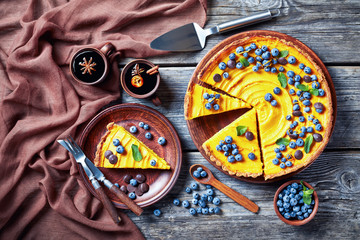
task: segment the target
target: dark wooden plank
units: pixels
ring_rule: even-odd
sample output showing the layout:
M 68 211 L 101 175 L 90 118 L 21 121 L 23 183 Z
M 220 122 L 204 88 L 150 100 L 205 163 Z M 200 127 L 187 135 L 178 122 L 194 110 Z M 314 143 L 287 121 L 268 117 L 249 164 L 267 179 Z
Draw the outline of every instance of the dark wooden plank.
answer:
M 357 123 L 360 118 L 360 67 L 327 67 L 333 79 L 337 95 L 338 111 L 334 133 L 327 148 L 327 149 L 348 148 L 360 148 L 360 124 Z M 194 67 L 168 67 L 164 68 L 159 68 L 162 78 L 158 94 L 164 105 L 159 107 L 155 107 L 150 100 L 140 100 L 131 97 L 124 92 L 123 97 L 123 102 L 134 102 L 147 105 L 156 109 L 165 115 L 172 123 L 176 129 L 180 137 L 183 149 L 186 150 L 197 150 L 189 134 L 183 114 L 183 102 L 188 83 L 194 70 Z
M 209 1 L 209 7 L 206 27 L 211 27 L 223 22 L 272 8 L 280 8 L 283 15 L 271 21 L 258 24 L 224 34 L 209 37 L 207 43 L 206 47 L 203 51 L 188 53 L 174 53 L 159 57 L 149 58 L 157 64 L 181 64 L 196 65 L 207 52 L 219 42 L 228 37 L 241 31 L 254 30 L 270 30 L 282 32 L 298 39 L 307 45 L 326 63 L 346 63 L 354 64 L 360 62 L 360 54 L 354 54 L 354 50 L 360 48 L 360 41 L 357 40 L 360 33 L 359 17 L 360 7 L 360 1 L 355 0 L 339 2 L 335 0 L 307 1 L 303 0 L 295 1 L 291 0 L 255 1 L 225 1 L 217 0 L 215 1 Z M 127 62 L 131 59 L 123 59 L 122 64 Z
M 278 219 L 273 208 L 273 197 L 278 187 L 287 180 L 270 184 L 264 184 L 258 185 L 239 181 L 218 171 L 212 166 L 198 153 L 184 153 L 183 167 L 176 185 L 168 195 L 154 206 L 146 208 L 142 216 L 138 217 L 132 213 L 128 214 L 148 239 L 205 239 L 232 239 L 236 238 L 249 239 L 257 238 L 262 239 L 280 239 L 284 238 L 291 239 L 330 239 L 356 239 L 360 233 L 359 224 L 360 204 L 358 200 L 360 196 L 360 152 L 338 152 L 324 152 L 309 168 L 292 178 L 305 180 L 313 186 L 319 195 L 319 209 L 317 215 L 309 224 L 299 227 L 289 226 Z M 234 202 L 219 191 L 215 190 L 216 195 L 222 200 L 221 208 L 222 215 L 202 215 L 194 217 L 190 215 L 187 209 L 172 205 L 173 198 L 191 201 L 192 195 L 186 194 L 184 189 L 194 181 L 188 174 L 189 166 L 196 163 L 203 164 L 213 171 L 216 178 L 249 198 L 260 206 L 259 214 L 253 214 Z M 155 217 L 152 212 L 155 208 L 159 208 L 164 214 L 160 217 Z M 198 193 L 202 193 L 205 188 L 202 184 Z

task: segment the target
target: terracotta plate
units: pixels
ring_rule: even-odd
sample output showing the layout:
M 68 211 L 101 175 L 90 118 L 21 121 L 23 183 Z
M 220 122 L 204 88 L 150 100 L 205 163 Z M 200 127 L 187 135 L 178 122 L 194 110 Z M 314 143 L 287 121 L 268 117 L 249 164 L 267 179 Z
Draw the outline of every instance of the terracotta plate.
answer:
M 333 108 L 333 121 L 332 132 L 334 128 L 337 108 L 336 101 L 336 95 L 334 86 L 330 75 L 325 66 L 316 54 L 307 46 L 298 40 L 285 34 L 272 31 L 248 31 L 230 37 L 221 42 L 208 52 L 197 66 L 189 83 L 189 87 L 192 87 L 197 81 L 197 76 L 199 72 L 210 59 L 220 50 L 235 40 L 250 36 L 262 35 L 275 36 L 280 38 L 284 38 L 288 41 L 290 41 L 298 46 L 311 56 L 314 61 L 322 70 L 327 80 L 331 93 Z M 222 170 L 222 168 L 216 165 L 206 154 L 202 147 L 202 144 L 216 133 L 236 119 L 250 109 L 241 109 L 223 113 L 222 114 L 220 119 L 217 114 L 193 119 L 191 120 L 187 120 L 187 125 L 191 136 L 197 148 L 206 159 L 216 168 L 229 176 L 228 172 Z M 255 178 L 238 177 L 234 175 L 229 175 L 236 178 L 247 182 L 260 183 L 268 183 L 278 181 L 294 175 L 302 171 L 309 166 L 312 162 L 310 164 L 296 171 L 283 176 L 271 179 L 265 181 L 264 177 L 262 176 Z
M 128 185 L 121 180 L 127 173 L 134 177 L 139 173 L 144 174 L 150 187 L 149 191 L 141 196 L 136 198 L 135 202 L 141 207 L 146 207 L 158 201 L 168 193 L 174 185 L 180 172 L 182 161 L 182 152 L 179 138 L 174 128 L 168 119 L 156 110 L 146 106 L 138 104 L 122 104 L 108 108 L 101 112 L 91 120 L 82 133 L 80 141 L 80 145 L 89 159 L 93 161 L 95 155 L 96 149 L 101 137 L 106 131 L 106 127 L 108 123 L 113 122 L 124 127 L 128 130 L 131 126 L 136 125 L 139 131 L 135 136 L 149 147 L 156 153 L 170 164 L 172 170 L 162 170 L 150 169 L 146 170 L 140 169 L 115 169 L 99 168 L 112 183 L 119 183 L 119 185 Z M 116 207 L 124 209 L 128 207 L 122 203 L 104 186 L 106 193 L 113 202 Z M 149 140 L 145 138 L 145 130 L 137 126 L 140 121 L 144 122 L 150 126 L 149 132 L 153 134 L 153 139 Z M 88 189 L 96 196 L 96 193 L 82 170 L 81 174 Z M 167 142 L 164 146 L 158 145 L 157 139 L 161 136 L 165 137 Z

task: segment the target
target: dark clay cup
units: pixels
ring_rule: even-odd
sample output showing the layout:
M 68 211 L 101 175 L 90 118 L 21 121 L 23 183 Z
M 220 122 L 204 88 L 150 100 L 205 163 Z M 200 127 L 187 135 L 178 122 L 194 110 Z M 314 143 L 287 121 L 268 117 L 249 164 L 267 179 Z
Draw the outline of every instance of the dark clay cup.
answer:
M 150 98 L 155 106 L 161 105 L 160 99 L 156 96 L 156 92 L 159 86 L 160 82 L 160 74 L 159 72 L 152 75 L 147 74 L 146 71 L 156 66 L 153 63 L 147 60 L 143 59 L 137 59 L 132 61 L 125 65 L 120 76 L 120 81 L 123 88 L 129 95 L 135 98 L 143 99 L 146 98 Z M 140 67 L 140 69 L 142 68 L 145 70 L 140 74 L 144 81 L 143 90 L 141 87 L 137 88 L 131 85 L 131 80 L 133 76 L 132 74 L 134 67 L 137 63 Z
M 104 81 L 108 74 L 109 70 L 109 60 L 115 49 L 114 45 L 110 43 L 107 43 L 99 49 L 89 47 L 78 50 L 72 57 L 70 63 L 70 71 L 73 78 L 77 81 L 83 84 L 89 85 L 93 85 Z

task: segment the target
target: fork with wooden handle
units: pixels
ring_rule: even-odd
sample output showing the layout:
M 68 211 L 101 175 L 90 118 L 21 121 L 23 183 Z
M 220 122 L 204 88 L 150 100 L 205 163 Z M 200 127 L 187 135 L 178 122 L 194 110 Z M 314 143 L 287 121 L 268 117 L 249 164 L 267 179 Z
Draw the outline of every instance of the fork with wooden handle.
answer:
M 115 223 L 118 224 L 121 220 L 121 219 L 116 210 L 114 206 L 105 193 L 103 189 L 95 177 L 93 173 L 89 168 L 85 162 L 86 157 L 82 150 L 80 148 L 71 137 L 70 137 L 65 140 L 58 140 L 58 142 L 68 150 L 74 157 L 77 163 L 81 164 L 81 165 L 92 184 L 100 200 L 103 204 L 105 208 L 108 212 L 112 218 Z

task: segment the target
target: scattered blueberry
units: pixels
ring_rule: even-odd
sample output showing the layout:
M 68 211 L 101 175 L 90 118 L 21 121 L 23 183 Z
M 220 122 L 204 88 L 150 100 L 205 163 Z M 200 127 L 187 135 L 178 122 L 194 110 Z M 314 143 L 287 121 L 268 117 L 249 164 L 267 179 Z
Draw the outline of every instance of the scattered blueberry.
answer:
M 150 161 L 150 165 L 152 166 L 156 166 L 156 161 L 157 160 L 153 159 Z
M 124 153 L 125 149 L 124 147 L 120 145 L 121 146 L 117 146 L 116 151 L 116 152 L 120 154 Z
M 280 94 L 281 90 L 279 87 L 275 87 L 273 90 L 274 94 L 278 94 L 276 95 Z
M 136 126 L 131 126 L 130 129 L 131 134 L 132 133 L 136 133 L 137 131 L 137 130 Z
M 146 132 L 148 133 L 145 133 L 145 138 L 148 139 L 152 139 L 152 134 L 150 132 Z
M 114 147 L 115 146 L 119 146 L 120 144 L 120 143 L 119 139 L 114 139 L 113 142 Z
M 166 143 L 166 139 L 163 137 L 159 137 L 158 140 L 158 144 L 163 145 Z
M 277 106 L 277 101 L 276 100 L 272 100 L 271 103 L 272 106 Z
M 133 192 L 132 192 L 128 194 L 128 197 L 133 200 L 136 198 L 136 194 Z
M 270 102 L 271 101 L 273 97 L 271 93 L 266 93 L 265 98 L 266 101 Z
M 140 128 L 143 128 L 144 126 L 144 122 L 139 122 L 139 124 L 138 124 Z M 205 94 L 204 93 L 204 95 L 205 95 Z M 204 98 L 205 98 L 205 97 L 204 96 Z
M 227 66 L 226 65 L 224 62 L 220 62 L 222 63 L 219 63 L 219 69 L 221 70 L 225 70 Z
M 158 217 L 162 214 L 161 213 L 160 209 L 155 209 L 153 213 L 155 213 L 153 214 Z
M 180 200 L 176 198 L 176 199 L 173 200 L 173 204 L 176 206 L 179 206 L 180 204 Z

